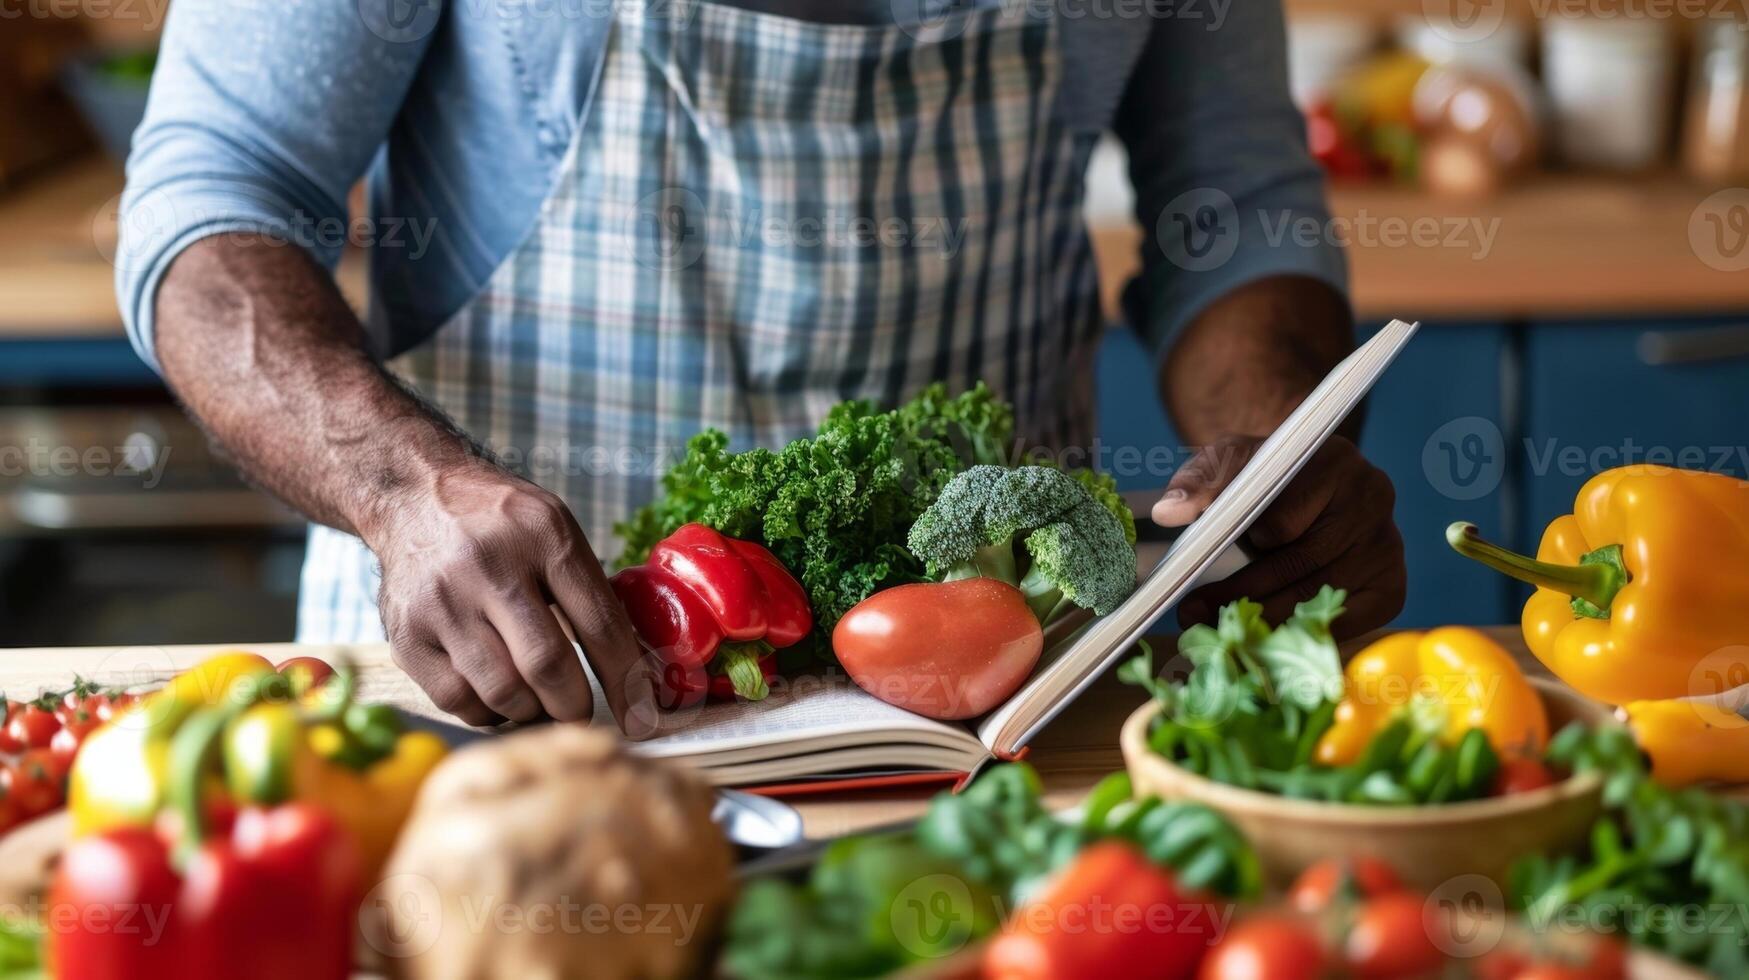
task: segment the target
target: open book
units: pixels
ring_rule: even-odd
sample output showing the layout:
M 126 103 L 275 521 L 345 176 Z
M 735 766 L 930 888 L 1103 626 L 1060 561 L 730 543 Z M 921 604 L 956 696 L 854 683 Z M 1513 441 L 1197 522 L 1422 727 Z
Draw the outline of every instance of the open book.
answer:
M 659 735 L 635 744 L 640 754 L 686 760 L 718 785 L 754 785 L 796 791 L 969 773 L 992 757 L 1011 758 L 1092 681 L 1126 653 L 1153 623 L 1219 564 L 1233 564 L 1229 554 L 1240 538 L 1365 395 L 1414 334 L 1417 325 L 1394 320 L 1336 367 L 1267 440 L 1227 489 L 1182 533 L 1124 603 L 1107 615 L 1085 621 L 1062 635 L 1051 637 L 1033 675 L 1007 702 L 983 718 L 967 723 L 938 722 L 887 704 L 860 689 L 841 670 L 775 682 L 764 701 L 704 705 L 660 719 Z

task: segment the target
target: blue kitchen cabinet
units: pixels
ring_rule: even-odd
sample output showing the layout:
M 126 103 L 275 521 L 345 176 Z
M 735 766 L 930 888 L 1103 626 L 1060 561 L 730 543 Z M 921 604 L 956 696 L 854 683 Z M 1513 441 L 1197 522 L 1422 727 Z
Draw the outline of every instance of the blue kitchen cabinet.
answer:
M 1368 457 L 1387 471 L 1397 488 L 1396 519 L 1404 535 L 1409 577 L 1407 604 L 1396 625 L 1408 627 L 1456 623 L 1497 623 L 1517 618 L 1510 590 L 1500 579 L 1456 555 L 1444 543 L 1443 528 L 1461 518 L 1497 528 L 1507 526 L 1511 485 L 1505 443 L 1509 425 L 1503 383 L 1508 376 L 1509 332 L 1504 326 L 1470 324 L 1427 325 L 1377 385 L 1368 403 L 1362 446 Z M 1113 467 L 1124 490 L 1162 487 L 1170 472 L 1154 472 L 1146 460 L 1181 462 L 1185 453 L 1158 403 L 1152 361 L 1129 330 L 1110 330 L 1098 359 L 1100 440 L 1108 461 L 1142 458 L 1141 473 Z
M 1514 465 L 1522 485 L 1523 519 L 1514 546 L 1533 552 L 1548 521 L 1571 510 L 1577 491 L 1594 473 L 1628 463 L 1647 462 L 1749 475 L 1749 351 L 1718 328 L 1745 323 L 1742 316 L 1704 319 L 1539 322 L 1528 328 L 1525 339 L 1522 442 L 1514 448 Z M 1720 341 L 1685 363 L 1655 363 L 1657 348 L 1718 336 Z

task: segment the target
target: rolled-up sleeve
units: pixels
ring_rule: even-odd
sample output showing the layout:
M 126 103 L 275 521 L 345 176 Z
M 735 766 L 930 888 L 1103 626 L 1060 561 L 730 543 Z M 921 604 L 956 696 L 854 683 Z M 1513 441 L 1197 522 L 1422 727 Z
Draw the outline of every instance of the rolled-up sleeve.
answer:
M 1346 294 L 1346 264 L 1330 223 L 1322 171 L 1306 150 L 1304 119 L 1288 97 L 1281 0 L 1218 0 L 1197 6 L 1200 17 L 1185 16 L 1188 4 L 1156 20 L 1120 107 L 1114 128 L 1128 150 L 1138 220 L 1144 228 L 1141 275 L 1125 290 L 1125 314 L 1157 355 L 1167 351 L 1180 328 L 1217 298 L 1249 282 L 1275 275 L 1301 275 L 1321 280 Z
M 392 0 L 348 0 L 331 3 L 287 3 L 282 0 L 177 0 L 168 17 L 144 120 L 135 134 L 119 216 L 116 281 L 118 303 L 135 349 L 156 370 L 153 306 L 159 282 L 176 256 L 193 241 L 216 234 L 239 233 L 302 246 L 331 269 L 344 245 L 347 191 L 367 167 L 390 127 L 424 52 L 433 22 L 387 19 Z

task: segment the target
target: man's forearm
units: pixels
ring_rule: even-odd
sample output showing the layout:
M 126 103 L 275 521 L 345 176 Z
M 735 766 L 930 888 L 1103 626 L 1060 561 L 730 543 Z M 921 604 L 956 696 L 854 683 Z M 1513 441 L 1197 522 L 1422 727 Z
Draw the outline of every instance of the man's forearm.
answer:
M 1354 339 L 1350 311 L 1341 296 L 1324 283 L 1309 278 L 1281 276 L 1253 282 L 1217 300 L 1186 326 L 1162 363 L 1159 380 L 1162 398 L 1181 438 L 1191 445 L 1206 446 L 1232 436 L 1266 437 L 1352 348 Z M 1352 437 L 1358 432 L 1359 412 L 1344 424 L 1343 433 Z
M 390 513 L 400 492 L 430 484 L 439 470 L 469 454 L 468 442 L 445 421 L 399 387 L 367 352 L 363 329 L 326 272 L 298 248 L 238 242 L 219 235 L 194 243 L 175 260 L 159 287 L 156 310 L 157 351 L 167 379 L 180 398 L 250 478 L 320 523 L 366 535 Z

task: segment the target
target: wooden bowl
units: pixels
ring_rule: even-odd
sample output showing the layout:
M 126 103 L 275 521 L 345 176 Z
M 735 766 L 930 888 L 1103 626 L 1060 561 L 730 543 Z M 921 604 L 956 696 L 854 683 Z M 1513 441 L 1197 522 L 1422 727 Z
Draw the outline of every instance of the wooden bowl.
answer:
M 1310 865 L 1324 858 L 1370 856 L 1384 860 L 1409 884 L 1430 892 L 1462 875 L 1481 875 L 1502 886 L 1510 864 L 1526 854 L 1570 848 L 1584 839 L 1600 811 L 1602 779 L 1595 773 L 1572 776 L 1551 786 L 1519 794 L 1431 806 L 1391 807 L 1299 800 L 1223 784 L 1188 771 L 1152 751 L 1147 744 L 1148 725 L 1160 707 L 1151 701 L 1132 714 L 1122 727 L 1121 749 L 1136 792 L 1173 800 L 1197 801 L 1221 812 L 1251 840 L 1270 883 L 1281 888 Z M 1575 719 L 1593 725 L 1616 723 L 1608 709 L 1553 681 L 1532 678 L 1549 714 L 1551 734 Z

